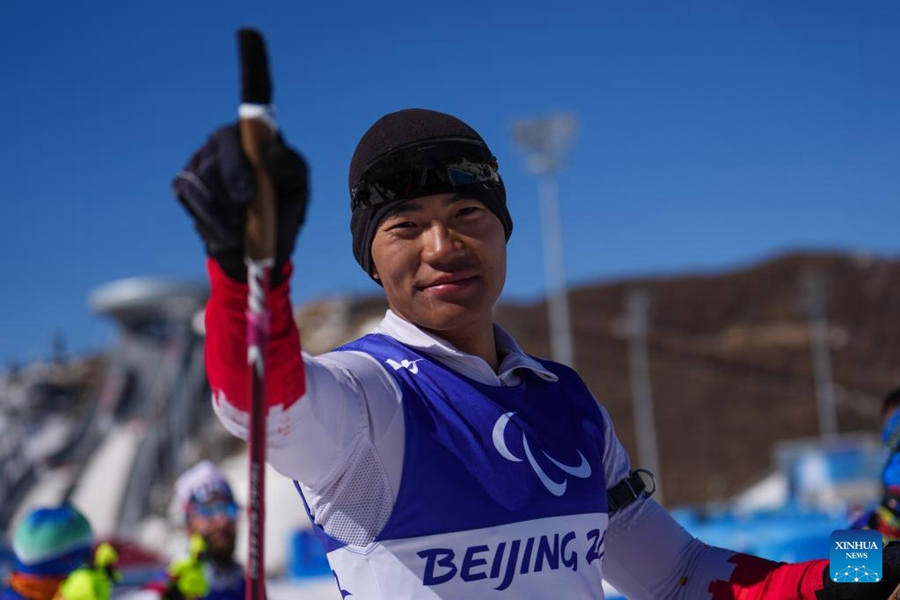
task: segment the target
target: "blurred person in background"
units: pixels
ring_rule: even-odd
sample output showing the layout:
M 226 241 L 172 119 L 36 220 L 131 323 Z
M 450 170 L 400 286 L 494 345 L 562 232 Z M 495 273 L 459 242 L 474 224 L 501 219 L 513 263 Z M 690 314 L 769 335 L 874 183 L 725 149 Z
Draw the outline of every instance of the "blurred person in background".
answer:
M 129 600 L 162 598 L 168 600 L 243 600 L 245 596 L 245 570 L 234 558 L 236 538 L 236 523 L 239 512 L 230 484 L 217 466 L 205 459 L 184 472 L 176 481 L 174 488 L 175 509 L 184 521 L 184 528 L 188 538 L 187 552 L 170 563 L 165 573 L 139 590 L 128 595 Z
M 900 386 L 889 391 L 882 400 L 881 421 L 881 438 L 889 454 L 881 475 L 882 498 L 878 504 L 854 520 L 853 528 L 871 529 L 880 531 L 885 541 L 900 540 Z
M 33 508 L 16 527 L 12 543 L 14 562 L 12 572 L 5 581 L 0 600 L 109 600 L 113 582 L 118 577 L 113 567 L 117 559 L 115 550 L 109 544 L 100 544 L 94 553 L 92 528 L 85 516 L 72 504 L 65 502 L 58 506 Z
M 244 598 L 244 568 L 235 559 L 236 525 L 239 514 L 239 508 L 234 498 L 232 487 L 218 467 L 210 461 L 204 460 L 184 472 L 175 483 L 175 499 L 185 516 L 185 529 L 189 536 L 200 536 L 205 544 L 204 554 L 209 592 L 206 598 L 215 599 Z

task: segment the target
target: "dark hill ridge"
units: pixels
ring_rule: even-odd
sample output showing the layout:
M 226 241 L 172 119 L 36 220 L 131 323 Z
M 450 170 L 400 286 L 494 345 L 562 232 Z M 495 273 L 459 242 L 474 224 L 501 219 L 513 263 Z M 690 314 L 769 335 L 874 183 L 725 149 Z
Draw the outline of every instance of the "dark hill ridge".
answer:
M 574 331 L 576 367 L 612 416 L 619 436 L 634 458 L 636 451 L 626 340 L 619 334 L 627 296 L 633 289 L 642 289 L 651 297 L 647 342 L 661 468 L 666 502 L 671 505 L 714 499 L 733 494 L 765 473 L 770 464 L 772 444 L 783 439 L 818 435 L 818 421 L 809 330 L 802 292 L 805 273 L 817 273 L 823 289 L 839 432 L 875 429 L 881 396 L 900 381 L 900 260 L 831 254 L 790 254 L 734 272 L 624 281 L 579 287 L 571 291 L 570 308 Z M 497 310 L 497 321 L 512 332 L 528 352 L 544 356 L 550 354 L 545 303 L 530 305 L 504 305 Z

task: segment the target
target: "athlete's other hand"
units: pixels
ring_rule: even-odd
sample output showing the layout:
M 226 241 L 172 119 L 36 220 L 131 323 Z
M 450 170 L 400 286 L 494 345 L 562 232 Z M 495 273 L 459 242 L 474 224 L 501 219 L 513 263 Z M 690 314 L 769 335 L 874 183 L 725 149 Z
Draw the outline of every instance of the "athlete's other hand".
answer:
M 241 147 L 239 130 L 236 123 L 217 129 L 193 155 L 186 166 L 173 180 L 173 190 L 176 197 L 193 218 L 208 255 L 218 261 L 225 273 L 234 280 L 244 282 L 247 276 L 244 261 L 244 242 L 247 208 L 256 193 L 256 183 L 253 170 Z M 280 134 L 267 148 L 264 156 L 266 167 L 274 182 L 276 194 L 276 254 L 271 276 L 272 286 L 281 284 L 285 264 L 290 260 L 297 234 L 304 220 L 308 198 L 308 174 L 306 162 L 296 151 L 285 144 Z

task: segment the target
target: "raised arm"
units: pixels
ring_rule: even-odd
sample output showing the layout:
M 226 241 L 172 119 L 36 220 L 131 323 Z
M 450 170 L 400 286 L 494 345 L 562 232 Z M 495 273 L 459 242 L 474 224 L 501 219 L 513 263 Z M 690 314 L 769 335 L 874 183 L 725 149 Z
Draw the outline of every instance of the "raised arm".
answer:
M 387 462 L 389 486 L 395 492 L 399 482 L 399 458 L 402 454 L 402 435 L 393 435 L 399 413 L 398 393 L 389 375 L 374 361 L 348 352 L 319 358 L 303 355 L 290 301 L 291 255 L 305 212 L 307 193 L 307 172 L 304 160 L 279 137 L 266 155 L 276 188 L 276 259 L 266 300 L 270 319 L 266 357 L 267 461 L 281 473 L 322 491 L 360 449 L 355 446 L 368 444 L 372 455 Z M 211 293 L 206 309 L 206 367 L 217 415 L 230 433 L 247 440 L 250 399 L 246 339 L 247 277 L 243 259 L 243 231 L 246 207 L 255 192 L 253 171 L 242 153 L 237 126 L 232 125 L 216 130 L 177 176 L 173 185 L 176 197 L 192 216 L 206 250 Z
M 208 255 L 208 268 L 212 292 L 206 315 L 206 356 L 207 374 L 217 402 L 226 401 L 240 412 L 249 409 L 248 371 L 246 351 L 246 328 L 247 270 L 244 260 L 244 242 L 247 208 L 256 191 L 254 172 L 241 147 L 239 129 L 235 124 L 216 130 L 172 182 L 175 195 L 193 218 Z M 288 284 L 291 269 L 289 261 L 305 214 L 307 199 L 307 169 L 304 159 L 278 136 L 265 151 L 265 163 L 274 183 L 276 194 L 276 254 L 267 301 L 270 312 L 269 345 L 266 352 L 267 385 L 266 405 L 287 407 L 303 395 L 305 383 L 299 336 L 293 321 Z

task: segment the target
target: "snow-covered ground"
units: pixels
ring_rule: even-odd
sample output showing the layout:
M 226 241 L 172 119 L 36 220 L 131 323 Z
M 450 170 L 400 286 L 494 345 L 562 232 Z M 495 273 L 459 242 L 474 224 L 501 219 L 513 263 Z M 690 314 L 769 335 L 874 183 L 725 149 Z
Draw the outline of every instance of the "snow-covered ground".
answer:
M 96 536 L 103 537 L 116 534 L 116 518 L 119 514 L 129 476 L 138 447 L 139 437 L 129 422 L 115 427 L 107 434 L 101 447 L 92 455 L 76 485 L 72 498 L 73 503 L 81 509 L 91 524 Z
M 341 595 L 333 578 L 330 575 L 305 579 L 274 579 L 267 582 L 267 595 L 269 600 L 342 600 Z

